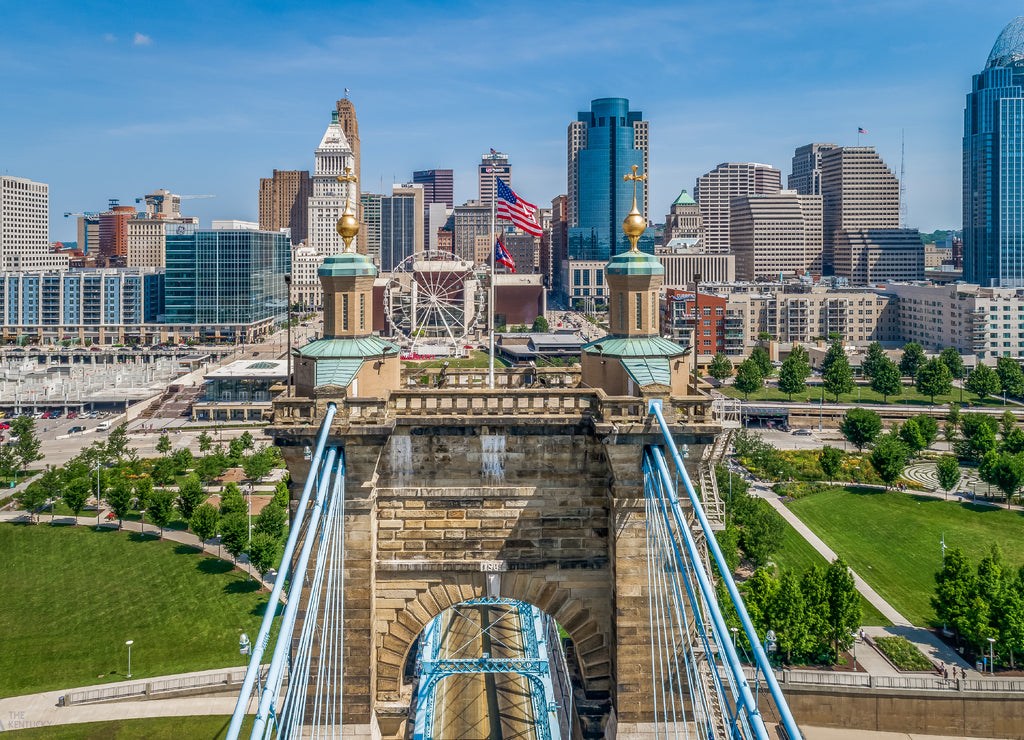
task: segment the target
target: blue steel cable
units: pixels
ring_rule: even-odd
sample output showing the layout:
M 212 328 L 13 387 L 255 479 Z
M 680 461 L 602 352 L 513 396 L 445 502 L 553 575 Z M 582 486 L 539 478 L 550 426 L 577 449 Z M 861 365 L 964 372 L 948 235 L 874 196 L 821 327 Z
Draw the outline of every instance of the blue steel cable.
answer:
M 287 579 L 290 561 L 299 533 L 298 520 L 304 516 L 306 508 L 319 468 L 332 421 L 338 409 L 334 403 L 329 403 L 319 431 L 308 475 L 296 511 L 296 521 L 291 528 L 281 560 L 281 565 L 273 586 L 257 638 L 251 642 L 252 653 L 226 736 L 226 740 L 238 740 L 247 707 L 269 637 L 271 629 L 284 584 Z
M 765 674 L 769 689 L 781 717 L 783 726 L 790 740 L 802 740 L 802 736 L 768 661 L 741 597 L 731 576 L 720 548 L 713 535 L 712 530 L 686 470 L 660 408 L 657 404 L 650 404 L 649 410 L 657 420 L 676 467 L 683 479 L 685 488 L 701 527 L 706 534 L 709 547 L 736 609 L 737 615 L 750 642 L 757 664 Z M 729 642 L 725 648 L 730 662 L 739 660 Z
M 652 543 L 654 536 L 651 527 L 646 527 L 647 541 L 648 597 L 648 605 L 649 627 L 651 638 L 652 684 L 652 695 L 655 721 L 654 725 L 655 735 L 654 740 L 658 740 L 658 702 L 659 688 L 663 691 L 664 681 L 664 674 L 662 669 L 661 648 L 661 642 L 657 640 L 657 652 L 655 644 L 658 633 L 655 629 L 655 614 L 653 605 L 654 599 L 653 594 L 654 584 L 652 551 L 653 547 Z M 645 495 L 645 519 L 649 522 L 652 518 L 651 508 L 652 508 L 650 495 Z

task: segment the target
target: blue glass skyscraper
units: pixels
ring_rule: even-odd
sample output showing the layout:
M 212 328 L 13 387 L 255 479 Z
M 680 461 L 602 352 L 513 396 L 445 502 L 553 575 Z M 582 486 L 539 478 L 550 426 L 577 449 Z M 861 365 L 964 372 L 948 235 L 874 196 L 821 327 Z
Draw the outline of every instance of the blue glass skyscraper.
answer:
M 967 281 L 991 287 L 1024 287 L 1024 16 L 1019 16 L 1003 29 L 991 51 L 983 71 L 973 77 L 972 91 L 967 95 L 963 145 L 963 208 L 964 276 Z
M 629 101 L 624 98 L 603 98 L 592 101 L 590 111 L 580 112 L 577 121 L 570 124 L 568 134 L 568 179 L 569 211 L 568 256 L 570 260 L 608 260 L 612 255 L 629 250 L 629 244 L 621 229 L 621 223 L 631 208 L 633 188 L 631 183 L 623 181 L 622 176 L 631 172 L 635 164 L 643 174 L 647 171 L 648 143 L 648 126 L 640 111 L 629 111 Z M 637 192 L 638 208 L 647 217 L 647 182 Z M 652 251 L 653 238 L 649 236 L 646 251 Z

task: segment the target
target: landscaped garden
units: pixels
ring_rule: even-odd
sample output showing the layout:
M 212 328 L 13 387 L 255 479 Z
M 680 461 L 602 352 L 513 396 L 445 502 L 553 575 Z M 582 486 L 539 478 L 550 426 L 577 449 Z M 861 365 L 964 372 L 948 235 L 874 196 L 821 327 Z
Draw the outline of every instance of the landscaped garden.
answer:
M 3 627 L 4 650 L 0 651 L 0 697 L 123 680 L 127 671 L 127 640 L 134 640 L 131 654 L 133 679 L 244 664 L 238 653 L 238 638 L 243 631 L 254 638 L 268 599 L 257 581 L 249 581 L 228 562 L 199 554 L 195 548 L 125 531 L 87 527 L 0 524 L 0 581 L 4 586 L 4 597 L 0 602 L 0 623 Z
M 913 385 L 906 385 L 901 395 L 884 397 L 870 388 L 868 384 L 858 384 L 851 392 L 839 394 L 839 404 L 897 404 L 915 406 L 932 406 L 932 399 L 928 396 L 919 393 Z M 753 401 L 796 402 L 821 403 L 822 389 L 820 384 L 808 385 L 804 391 L 794 393 L 791 400 L 789 394 L 779 390 L 775 384 L 750 393 L 748 397 L 732 385 L 723 385 L 716 389 L 728 397 Z M 991 406 L 1004 406 L 1003 397 L 986 397 L 983 401 L 967 391 L 962 394 L 958 388 L 952 392 L 935 396 L 934 403 L 938 405 L 956 403 Z M 835 404 L 835 395 L 825 392 L 824 405 Z

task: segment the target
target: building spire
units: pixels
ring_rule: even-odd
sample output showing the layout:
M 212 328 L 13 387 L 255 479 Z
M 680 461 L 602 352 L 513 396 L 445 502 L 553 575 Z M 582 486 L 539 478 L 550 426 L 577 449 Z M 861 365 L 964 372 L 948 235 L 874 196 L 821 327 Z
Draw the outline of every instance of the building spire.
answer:
M 348 253 L 352 251 L 351 245 L 353 238 L 359 233 L 359 224 L 355 215 L 351 211 L 351 198 L 346 198 L 345 210 L 342 216 L 337 220 L 336 229 L 338 233 L 342 238 L 345 244 L 345 252 Z M 336 176 L 336 180 L 340 183 L 350 183 L 355 184 L 357 181 L 357 177 L 351 174 L 353 168 L 349 167 L 345 167 L 345 171 L 343 175 Z M 335 110 L 333 117 L 337 120 L 337 113 Z
M 623 221 L 623 230 L 631 244 L 630 252 L 639 252 L 637 245 L 639 237 L 646 231 L 646 223 L 637 206 L 636 191 L 637 182 L 644 182 L 647 178 L 647 173 L 637 174 L 639 168 L 638 165 L 632 165 L 632 174 L 623 175 L 623 181 L 632 181 L 633 187 L 633 196 L 632 209 Z

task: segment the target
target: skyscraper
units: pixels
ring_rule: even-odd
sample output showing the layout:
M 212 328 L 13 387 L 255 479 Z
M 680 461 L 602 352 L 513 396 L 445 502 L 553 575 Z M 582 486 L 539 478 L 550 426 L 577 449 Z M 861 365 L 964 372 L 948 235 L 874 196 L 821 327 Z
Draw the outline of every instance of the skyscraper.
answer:
M 414 253 L 424 251 L 424 226 L 423 189 L 418 185 L 392 185 L 392 196 L 382 196 L 380 202 L 380 258 L 381 272 L 390 272 L 403 260 Z
M 449 208 L 454 208 L 453 169 L 434 169 L 423 171 L 414 171 L 413 176 L 413 183 L 423 185 L 424 199 L 425 206 L 434 203 L 443 203 Z
M 838 147 L 835 143 L 812 143 L 797 148 L 792 159 L 792 171 L 788 179 L 788 189 L 794 190 L 801 195 L 820 195 L 820 165 L 822 153 Z
M 836 268 L 835 247 L 841 238 L 840 231 L 869 229 L 873 230 L 898 229 L 900 224 L 899 211 L 900 196 L 898 180 L 877 154 L 874 147 L 838 147 L 821 153 L 821 190 L 823 214 L 823 243 L 822 266 L 823 274 L 833 274 Z
M 276 231 L 286 228 L 290 229 L 292 244 L 298 244 L 308 238 L 308 201 L 312 191 L 312 181 L 308 171 L 282 171 L 274 169 L 272 178 L 261 178 L 259 193 L 259 222 L 261 230 Z
M 68 262 L 67 255 L 49 254 L 49 192 L 47 184 L 35 182 L 28 179 L 3 175 L 0 179 L 0 269 L 21 269 L 55 267 L 67 267 Z
M 704 252 L 712 254 L 726 254 L 730 252 L 730 234 L 731 202 L 733 197 L 775 193 L 781 189 L 781 172 L 769 165 L 756 163 L 722 163 L 713 170 L 698 178 L 695 189 L 695 195 L 703 222 L 704 234 Z
M 822 246 L 822 201 L 820 195 L 801 195 L 792 190 L 784 190 L 771 194 L 741 196 L 734 199 L 732 204 L 731 231 L 732 252 L 736 258 L 736 279 L 752 281 L 759 277 L 799 274 L 808 271 L 820 273 Z
M 967 95 L 964 122 L 963 153 L 963 256 L 965 281 L 989 287 L 1024 287 L 1024 159 L 1020 156 L 1024 142 L 1024 16 L 1018 16 L 1003 29 L 992 48 L 982 72 L 973 76 L 972 91 Z
M 490 153 L 482 155 L 481 163 L 478 167 L 478 186 L 479 202 L 490 207 L 494 197 L 495 183 L 496 178 L 501 178 L 507 185 L 511 186 L 511 167 L 508 155 L 491 149 Z

